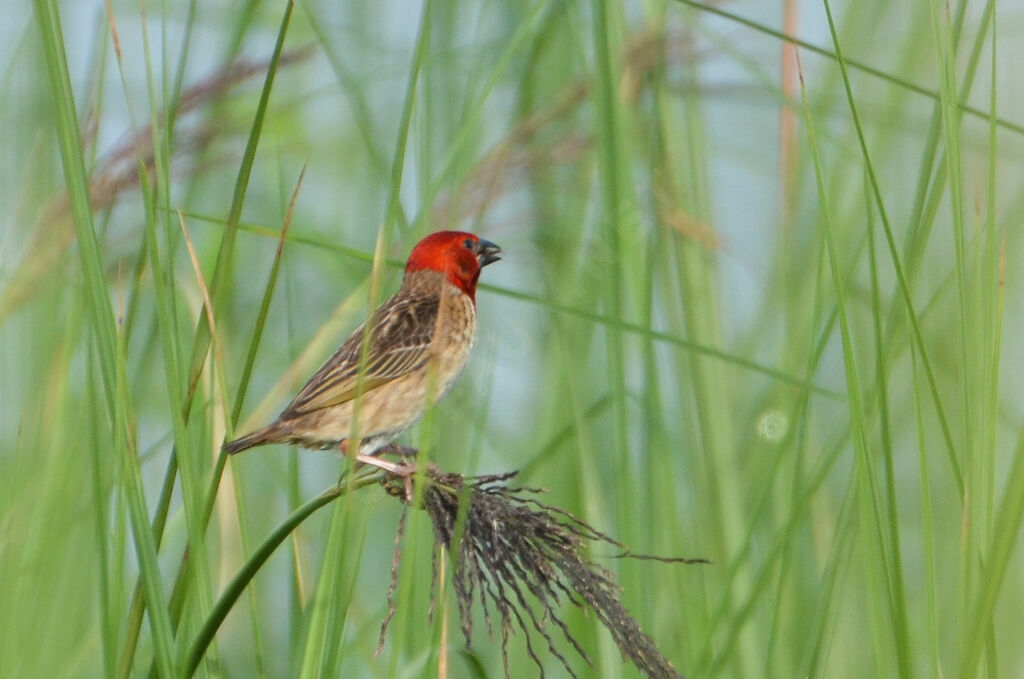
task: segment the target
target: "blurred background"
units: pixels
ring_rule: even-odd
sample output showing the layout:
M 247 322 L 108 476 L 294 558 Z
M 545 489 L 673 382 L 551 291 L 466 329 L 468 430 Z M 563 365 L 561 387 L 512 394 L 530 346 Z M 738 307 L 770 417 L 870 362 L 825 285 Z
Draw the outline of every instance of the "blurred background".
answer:
M 1020 677 L 1024 671 L 1020 536 L 1024 497 L 1021 277 L 1024 146 L 1024 89 L 1019 78 L 1024 12 L 1017 4 L 959 0 L 568 2 L 352 2 L 252 0 L 231 3 L 37 0 L 0 8 L 0 676 L 76 677 L 186 674 L 195 640 L 214 633 L 200 676 L 503 677 L 500 630 L 489 637 L 479 609 L 467 651 L 443 567 L 435 582 L 431 526 L 420 511 L 408 515 L 391 629 L 375 657 L 401 505 L 373 486 L 344 495 L 289 533 L 218 627 L 204 628 L 223 591 L 257 547 L 296 508 L 336 483 L 346 464 L 334 455 L 269 446 L 223 462 L 220 443 L 271 419 L 326 356 L 397 285 L 408 249 L 433 229 L 464 228 L 503 246 L 504 260 L 483 271 L 475 356 L 450 396 L 403 438 L 450 473 L 522 472 L 519 481 L 640 553 L 710 559 L 699 567 L 620 559 L 605 545 L 587 555 L 617 575 L 627 608 L 681 673 L 693 677 Z M 595 617 L 566 604 L 564 617 L 593 664 L 559 645 L 578 676 L 637 677 Z M 511 677 L 538 673 L 521 633 L 508 644 Z M 564 676 L 562 664 L 535 635 L 531 645 L 549 676 Z

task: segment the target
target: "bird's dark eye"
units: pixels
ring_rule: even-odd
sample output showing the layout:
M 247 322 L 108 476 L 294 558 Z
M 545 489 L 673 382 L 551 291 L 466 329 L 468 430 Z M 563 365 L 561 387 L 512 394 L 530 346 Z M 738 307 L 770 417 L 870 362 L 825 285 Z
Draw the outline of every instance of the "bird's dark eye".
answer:
M 473 249 L 475 244 L 473 240 L 468 238 L 464 240 L 463 244 L 464 248 L 471 250 Z

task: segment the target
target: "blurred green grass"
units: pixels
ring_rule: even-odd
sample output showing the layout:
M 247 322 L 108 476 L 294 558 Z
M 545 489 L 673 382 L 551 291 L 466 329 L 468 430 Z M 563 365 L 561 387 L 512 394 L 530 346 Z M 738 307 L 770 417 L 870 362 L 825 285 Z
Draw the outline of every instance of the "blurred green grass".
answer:
M 34 1 L 31 13 L 2 9 L 0 206 L 0 677 L 182 675 L 211 638 L 197 673 L 204 676 L 438 676 L 502 676 L 500 640 L 488 640 L 479 614 L 472 651 L 464 652 L 449 588 L 433 601 L 430 523 L 417 512 L 409 516 L 393 621 L 381 656 L 375 657 L 399 508 L 374 487 L 353 488 L 300 524 L 230 607 L 221 597 L 242 565 L 289 515 L 336 482 L 343 467 L 336 457 L 271 446 L 226 462 L 216 453 L 225 435 L 265 421 L 377 300 L 396 289 L 402 258 L 421 235 L 439 228 L 471 229 L 503 245 L 507 257 L 484 272 L 476 356 L 454 392 L 406 438 L 451 472 L 523 471 L 522 482 L 640 552 L 710 558 L 711 566 L 684 567 L 590 555 L 618 573 L 627 606 L 681 672 L 692 677 L 841 676 L 1019 677 L 1024 670 L 1018 602 L 1024 594 L 1019 538 L 1024 506 L 1020 325 L 1021 181 L 1024 111 L 1014 85 L 1021 27 L 1009 3 L 625 3 L 386 3 L 349 6 L 247 2 L 226 7 L 172 0 L 152 5 Z M 570 658 L 581 676 L 637 676 L 593 617 L 567 610 L 570 627 L 595 663 Z M 536 672 L 521 638 L 509 647 L 513 676 Z M 799 35 L 800 79 L 783 34 Z M 551 674 L 563 672 L 551 654 L 539 653 Z

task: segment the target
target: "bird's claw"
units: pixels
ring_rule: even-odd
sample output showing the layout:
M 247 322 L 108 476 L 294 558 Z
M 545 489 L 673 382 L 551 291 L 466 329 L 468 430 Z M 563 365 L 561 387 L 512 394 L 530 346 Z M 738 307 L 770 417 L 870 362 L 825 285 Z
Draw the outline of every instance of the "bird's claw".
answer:
M 363 454 L 356 454 L 356 462 L 376 467 L 402 478 L 404 486 L 405 498 L 407 503 L 411 504 L 413 499 L 413 488 L 412 477 L 416 472 L 417 468 L 414 463 L 396 463 L 381 459 L 377 457 Z

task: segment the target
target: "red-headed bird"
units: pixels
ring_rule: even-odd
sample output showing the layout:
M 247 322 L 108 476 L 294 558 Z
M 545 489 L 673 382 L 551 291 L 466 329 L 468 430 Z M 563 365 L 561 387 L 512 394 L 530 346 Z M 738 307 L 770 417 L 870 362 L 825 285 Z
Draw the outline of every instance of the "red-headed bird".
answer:
M 338 446 L 347 451 L 347 439 L 351 436 L 354 418 L 360 442 L 359 458 L 365 461 L 366 457 L 380 451 L 422 416 L 424 409 L 446 394 L 466 364 L 476 337 L 476 311 L 475 292 L 481 269 L 500 258 L 500 247 L 467 232 L 439 231 L 424 238 L 410 252 L 400 290 L 371 314 L 315 373 L 276 420 L 261 429 L 225 444 L 223 449 L 232 455 L 255 446 L 273 443 L 291 443 L 314 449 L 326 449 Z M 368 328 L 367 348 L 360 373 L 364 328 Z

